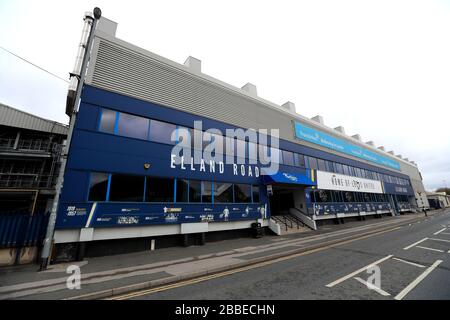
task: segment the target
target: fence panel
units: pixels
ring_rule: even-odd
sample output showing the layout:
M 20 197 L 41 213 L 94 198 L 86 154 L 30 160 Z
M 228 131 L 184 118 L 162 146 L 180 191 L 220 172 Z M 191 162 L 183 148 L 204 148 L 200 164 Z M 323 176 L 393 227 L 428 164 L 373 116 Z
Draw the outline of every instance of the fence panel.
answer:
M 30 215 L 30 213 L 0 213 L 0 248 L 19 248 L 29 246 L 40 246 L 45 236 L 49 215 L 48 213 L 35 213 L 34 215 Z

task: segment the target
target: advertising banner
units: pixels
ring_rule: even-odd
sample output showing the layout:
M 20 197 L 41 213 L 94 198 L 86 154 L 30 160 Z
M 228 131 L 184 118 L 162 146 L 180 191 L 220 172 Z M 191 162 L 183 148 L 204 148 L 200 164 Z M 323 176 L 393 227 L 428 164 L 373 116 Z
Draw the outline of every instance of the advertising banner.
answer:
M 398 170 L 400 170 L 400 166 L 398 162 L 389 158 L 355 145 L 334 137 L 330 135 L 299 123 L 300 122 L 294 122 L 295 136 L 300 139 L 325 147 L 346 154 L 366 160 L 387 167 Z
M 345 191 L 363 192 L 374 193 L 383 193 L 382 183 L 380 181 L 356 177 L 344 175 L 328 172 L 321 171 L 317 171 L 317 185 L 318 189 L 330 190 Z

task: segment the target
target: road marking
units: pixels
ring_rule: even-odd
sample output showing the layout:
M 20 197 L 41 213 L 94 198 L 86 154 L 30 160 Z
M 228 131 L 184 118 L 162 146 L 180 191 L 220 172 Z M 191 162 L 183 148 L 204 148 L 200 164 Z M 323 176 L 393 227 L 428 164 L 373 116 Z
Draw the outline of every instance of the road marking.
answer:
M 429 238 L 429 240 L 438 241 L 445 242 L 449 242 L 450 244 L 450 240 L 441 239 L 437 238 Z
M 244 271 L 262 267 L 268 265 L 302 256 L 307 255 L 350 243 L 382 234 L 394 231 L 399 229 L 402 227 L 396 227 L 359 237 L 354 239 L 345 240 L 341 242 L 303 252 L 267 261 L 244 267 L 202 277 L 157 287 L 144 290 L 140 290 L 125 294 L 122 295 L 105 298 L 105 300 L 124 300 L 167 290 L 198 283 L 209 280 L 237 273 Z M 87 297 L 91 294 L 87 294 L 68 298 L 68 300 L 73 300 Z M 367 268 L 371 266 L 370 264 Z
M 425 268 L 425 266 L 420 264 L 415 263 L 405 260 L 395 257 L 392 259 L 403 262 L 407 264 L 408 264 L 421 268 Z
M 403 249 L 403 250 L 407 250 L 417 245 L 418 244 L 423 242 L 427 240 L 429 238 L 425 238 L 423 239 L 418 241 L 404 248 Z
M 390 294 L 389 293 L 374 285 L 373 284 L 366 281 L 358 277 L 354 277 L 354 279 L 367 286 L 368 289 L 373 290 L 380 294 L 384 296 L 390 296 Z
M 424 279 L 437 267 L 443 262 L 442 260 L 438 260 L 435 262 L 413 281 L 404 289 L 398 294 L 393 298 L 396 300 L 400 300 L 402 299 L 412 290 Z
M 449 235 L 450 235 L 450 233 L 443 232 L 440 234 Z
M 446 230 L 448 228 L 444 228 L 434 233 L 433 235 L 437 235 L 442 232 Z
M 443 253 L 444 251 L 439 249 L 429 248 L 430 247 L 417 246 L 417 248 L 419 248 L 432 251 L 439 252 Z
M 389 255 L 385 257 L 370 264 L 351 273 L 341 278 L 337 279 L 337 280 L 326 285 L 326 287 L 328 287 L 330 288 L 348 279 L 353 277 L 363 271 L 380 263 L 393 257 L 393 255 Z

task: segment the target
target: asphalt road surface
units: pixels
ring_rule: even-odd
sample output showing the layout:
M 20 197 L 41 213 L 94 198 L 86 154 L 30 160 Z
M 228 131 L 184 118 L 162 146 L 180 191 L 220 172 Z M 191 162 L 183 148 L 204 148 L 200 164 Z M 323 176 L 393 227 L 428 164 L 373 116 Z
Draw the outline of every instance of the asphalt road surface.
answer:
M 403 299 L 450 299 L 450 213 L 448 212 L 410 225 L 402 226 L 395 230 L 329 248 L 268 265 L 195 283 L 172 285 L 170 289 L 154 290 L 150 292 L 136 292 L 123 297 L 133 299 L 268 299 Z

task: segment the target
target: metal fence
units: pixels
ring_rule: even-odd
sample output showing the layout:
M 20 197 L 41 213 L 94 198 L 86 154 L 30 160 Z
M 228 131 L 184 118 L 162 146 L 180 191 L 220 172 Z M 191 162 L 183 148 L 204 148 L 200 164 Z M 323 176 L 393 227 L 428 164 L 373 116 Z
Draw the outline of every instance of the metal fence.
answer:
M 49 215 L 48 213 L 38 213 L 31 215 L 27 212 L 17 213 L 0 213 L 0 248 L 19 248 L 35 246 L 41 246 L 42 243 L 45 236 Z

